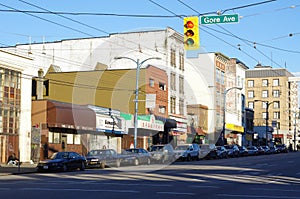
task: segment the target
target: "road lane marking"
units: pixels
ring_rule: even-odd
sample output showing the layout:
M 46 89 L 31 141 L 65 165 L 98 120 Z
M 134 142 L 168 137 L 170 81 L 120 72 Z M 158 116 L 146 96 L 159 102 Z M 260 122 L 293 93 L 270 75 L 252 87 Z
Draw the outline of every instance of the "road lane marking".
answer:
M 140 191 L 132 190 L 119 190 L 103 189 L 70 189 L 72 188 L 68 189 L 62 189 L 46 188 L 22 188 L 18 190 L 29 191 L 38 191 L 36 190 L 41 191 L 72 191 L 89 192 L 111 192 L 128 193 L 140 193 Z
M 217 186 L 204 185 L 191 185 L 188 187 L 197 188 L 221 188 Z
M 191 193 L 179 192 L 155 192 L 158 194 L 162 194 L 177 195 L 195 195 L 195 193 Z
M 276 198 L 283 199 L 281 198 L 288 199 L 299 199 L 299 197 L 295 197 L 283 196 L 278 196 L 278 195 L 276 196 L 272 195 L 274 196 L 268 195 L 243 195 L 235 194 L 237 195 L 231 194 L 217 194 L 218 196 L 225 197 L 230 197 L 245 198 L 270 198 L 274 199 Z

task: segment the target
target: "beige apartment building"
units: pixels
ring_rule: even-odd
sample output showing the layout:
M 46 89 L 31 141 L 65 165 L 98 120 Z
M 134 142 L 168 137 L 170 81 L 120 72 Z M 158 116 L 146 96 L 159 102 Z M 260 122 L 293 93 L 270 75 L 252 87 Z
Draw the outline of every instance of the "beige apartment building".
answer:
M 298 101 L 297 82 L 289 82 L 289 78 L 294 76 L 284 68 L 273 68 L 269 66 L 262 66 L 259 64 L 253 69 L 246 71 L 246 106 L 254 110 L 254 123 L 256 134 L 254 139 L 257 139 L 257 144 L 266 144 L 266 129 L 268 129 L 267 139 L 269 144 L 276 143 L 283 143 L 288 145 L 293 142 L 296 125 L 295 126 L 296 116 L 295 111 L 298 111 Z M 267 121 L 269 125 L 265 125 Z

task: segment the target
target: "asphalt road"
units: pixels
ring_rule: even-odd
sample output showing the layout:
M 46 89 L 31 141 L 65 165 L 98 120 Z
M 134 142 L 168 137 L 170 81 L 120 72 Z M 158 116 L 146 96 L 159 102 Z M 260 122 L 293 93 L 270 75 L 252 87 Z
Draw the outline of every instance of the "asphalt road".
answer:
M 79 171 L 56 173 L 37 173 L 17 175 L 0 176 L 0 198 L 18 198 L 27 199 L 41 198 L 46 199 L 93 198 L 102 198 L 135 199 L 139 198 L 148 199 L 153 199 L 170 198 L 174 199 L 185 198 L 229 198 L 233 199 L 238 198 L 272 198 L 293 199 L 300 198 L 300 152 L 294 152 L 292 153 L 227 159 L 217 160 L 204 160 L 189 162 L 178 162 L 165 166 L 155 165 L 132 167 L 123 167 L 119 169 L 95 169 L 83 171 Z

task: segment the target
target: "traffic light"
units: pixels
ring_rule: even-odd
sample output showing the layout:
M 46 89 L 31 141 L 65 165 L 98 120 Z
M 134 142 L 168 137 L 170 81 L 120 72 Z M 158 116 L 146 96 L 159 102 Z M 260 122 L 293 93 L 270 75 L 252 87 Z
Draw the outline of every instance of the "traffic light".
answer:
M 199 19 L 197 16 L 194 16 L 190 17 L 185 17 L 184 20 L 184 48 L 187 50 L 196 50 L 200 47 L 199 36 Z

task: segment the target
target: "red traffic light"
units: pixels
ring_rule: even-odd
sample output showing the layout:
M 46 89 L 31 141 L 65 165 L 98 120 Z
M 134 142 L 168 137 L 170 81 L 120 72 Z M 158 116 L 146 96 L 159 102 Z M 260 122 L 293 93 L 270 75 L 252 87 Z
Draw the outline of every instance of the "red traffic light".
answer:
M 187 21 L 185 25 L 186 28 L 193 28 L 194 27 L 194 23 L 191 21 Z

